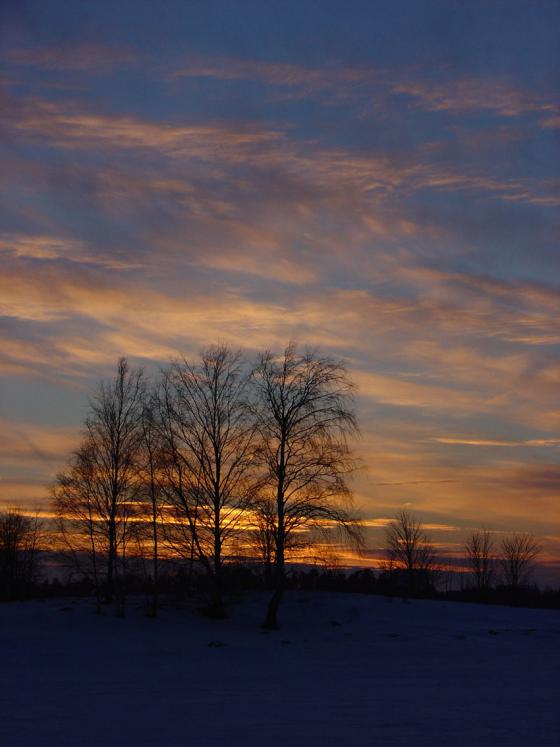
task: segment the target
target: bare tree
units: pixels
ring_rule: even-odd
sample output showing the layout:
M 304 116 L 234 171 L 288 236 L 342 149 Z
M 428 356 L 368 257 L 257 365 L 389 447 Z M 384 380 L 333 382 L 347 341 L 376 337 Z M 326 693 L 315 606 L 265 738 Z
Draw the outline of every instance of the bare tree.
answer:
M 84 441 L 72 458 L 67 469 L 57 476 L 53 490 L 55 509 L 58 520 L 58 526 L 78 561 L 85 544 L 89 544 L 91 563 L 95 577 L 99 582 L 100 561 L 104 561 L 104 581 L 106 601 L 112 601 L 117 587 L 122 593 L 122 586 L 116 582 L 124 575 L 128 540 L 133 526 L 131 520 L 136 512 L 139 496 L 138 463 L 142 438 L 142 407 L 145 389 L 143 373 L 140 369 L 131 370 L 125 358 L 118 361 L 116 376 L 109 382 L 102 382 L 90 402 L 90 413 L 86 421 Z M 76 537 L 75 526 L 82 528 L 81 537 Z
M 0 598 L 13 599 L 23 594 L 37 579 L 39 567 L 39 544 L 42 525 L 38 517 L 25 515 L 20 509 L 9 509 L 0 513 Z
M 477 530 L 470 535 L 465 546 L 465 553 L 473 575 L 478 593 L 482 594 L 490 588 L 495 568 L 495 562 L 496 558 L 494 549 L 494 545 L 491 533 L 486 530 L 481 531 Z
M 275 539 L 275 588 L 268 607 L 264 627 L 271 629 L 278 627 L 277 617 L 285 586 L 285 554 L 291 535 L 302 528 L 320 527 L 330 522 L 341 528 L 344 535 L 355 542 L 360 540 L 359 528 L 350 511 L 351 499 L 347 478 L 355 466 L 347 442 L 348 435 L 357 433 L 357 425 L 353 409 L 353 389 L 342 363 L 307 350 L 303 355 L 298 354 L 295 345 L 290 344 L 280 356 L 267 351 L 259 357 L 253 375 L 255 391 L 255 412 L 260 438 L 265 490 L 272 500 L 275 510 L 273 535 Z
M 176 528 L 184 538 L 186 528 L 192 537 L 188 548 L 177 546 L 178 551 L 193 551 L 213 579 L 214 595 L 208 611 L 215 616 L 223 616 L 225 612 L 223 597 L 223 562 L 229 543 L 233 541 L 244 519 L 244 513 L 251 503 L 256 489 L 255 474 L 255 427 L 248 403 L 248 379 L 241 354 L 219 345 L 205 351 L 197 363 L 184 361 L 174 363 L 165 374 L 159 399 L 159 421 L 166 454 L 163 484 L 167 498 L 175 510 Z
M 528 581 L 531 572 L 534 566 L 534 561 L 542 551 L 542 547 L 538 541 L 533 535 L 526 533 L 513 533 L 512 535 L 503 539 L 501 545 L 501 562 L 505 583 L 515 591 Z
M 422 523 L 409 511 L 401 510 L 396 515 L 394 520 L 386 528 L 386 551 L 391 568 L 401 569 L 406 572 L 409 593 L 413 594 L 417 591 L 420 579 L 428 579 L 435 569 L 436 559 L 434 547 L 429 537 L 425 534 Z

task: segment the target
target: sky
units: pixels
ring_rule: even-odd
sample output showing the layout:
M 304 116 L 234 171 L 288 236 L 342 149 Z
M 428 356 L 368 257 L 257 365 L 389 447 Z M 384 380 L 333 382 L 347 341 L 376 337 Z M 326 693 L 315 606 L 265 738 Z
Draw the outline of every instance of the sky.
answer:
M 362 438 L 355 446 L 364 466 L 354 482 L 356 501 L 368 528 L 368 550 L 374 556 L 382 542 L 382 525 L 403 506 L 421 516 L 441 551 L 458 553 L 472 528 L 536 532 L 545 544 L 544 560 L 560 559 L 560 52 L 557 40 L 560 6 L 556 1 L 438 0 L 378 2 L 122 1 L 3 0 L 0 13 L 0 504 L 47 508 L 49 483 L 78 441 L 89 394 L 122 355 L 153 373 L 175 355 L 193 356 L 212 342 L 244 348 L 249 357 L 266 348 L 281 350 L 290 339 L 346 360 L 356 385 Z

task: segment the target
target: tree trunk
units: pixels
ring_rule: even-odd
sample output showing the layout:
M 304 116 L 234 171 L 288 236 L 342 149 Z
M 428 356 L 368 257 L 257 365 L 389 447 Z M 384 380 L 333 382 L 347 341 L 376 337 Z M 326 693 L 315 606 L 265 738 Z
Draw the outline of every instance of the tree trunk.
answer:
M 284 593 L 284 579 L 282 573 L 282 579 L 277 581 L 275 590 L 269 602 L 266 617 L 262 627 L 267 630 L 276 630 L 279 628 L 278 621 L 278 612 Z
M 279 521 L 276 560 L 275 589 L 269 603 L 265 620 L 262 627 L 268 630 L 274 630 L 278 629 L 278 611 L 284 595 L 285 579 L 284 540 L 284 520 L 282 509 L 279 513 Z
M 213 590 L 213 597 L 208 609 L 208 615 L 216 619 L 225 619 L 227 615 L 223 598 L 223 576 L 221 550 L 221 541 L 219 521 L 217 520 L 214 527 L 214 557 Z
M 153 554 L 153 585 L 152 608 L 151 614 L 154 618 L 158 616 L 159 598 L 159 574 L 158 541 L 158 521 L 157 502 L 153 462 L 151 458 L 150 463 L 150 485 L 152 509 Z
M 105 595 L 105 599 L 106 603 L 110 603 L 113 601 L 114 591 L 114 583 L 116 552 L 116 536 L 115 523 L 113 518 L 110 519 L 109 534 L 109 541 L 108 556 L 107 573 Z
M 159 574 L 158 549 L 157 516 L 154 510 L 153 527 L 153 587 L 152 610 L 153 617 L 158 617 L 159 599 Z
M 266 590 L 273 590 L 274 586 L 273 565 L 271 560 L 267 559 L 264 564 L 264 582 Z
M 416 569 L 410 566 L 407 573 L 408 577 L 408 591 L 410 596 L 413 597 L 415 596 L 416 588 Z

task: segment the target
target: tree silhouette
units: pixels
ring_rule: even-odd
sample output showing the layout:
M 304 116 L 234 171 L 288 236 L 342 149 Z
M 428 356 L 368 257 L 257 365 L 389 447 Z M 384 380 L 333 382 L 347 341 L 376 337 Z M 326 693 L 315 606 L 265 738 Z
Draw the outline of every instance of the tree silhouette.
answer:
M 476 530 L 470 535 L 465 546 L 465 551 L 468 562 L 471 568 L 479 595 L 481 595 L 490 588 L 495 569 L 495 564 L 496 558 L 492 536 L 489 531 L 485 530 L 481 531 Z
M 541 545 L 533 535 L 526 533 L 513 533 L 512 535 L 503 539 L 501 545 L 501 560 L 505 583 L 515 591 L 528 581 L 535 560 L 542 550 Z
M 427 579 L 435 569 L 436 558 L 433 544 L 429 538 L 424 532 L 422 523 L 409 511 L 401 510 L 396 515 L 394 520 L 385 529 L 386 545 L 386 551 L 391 567 L 404 570 L 406 574 L 409 594 L 417 593 L 420 579 Z
M 215 616 L 223 616 L 225 612 L 223 600 L 223 572 L 224 550 L 239 530 L 246 510 L 250 507 L 256 493 L 255 424 L 248 403 L 248 376 L 244 368 L 241 354 L 219 345 L 205 351 L 198 362 L 194 363 L 185 360 L 174 363 L 164 376 L 159 397 L 159 421 L 165 455 L 163 484 L 167 499 L 173 507 L 180 532 L 185 529 L 191 536 L 190 547 L 213 579 L 214 598 L 208 611 Z M 181 542 L 175 544 L 181 553 L 186 549 Z
M 141 486 L 140 495 L 145 504 L 147 511 L 146 532 L 138 532 L 140 541 L 148 536 L 152 546 L 152 579 L 153 587 L 151 613 L 152 617 L 157 617 L 158 613 L 159 593 L 159 555 L 160 539 L 164 526 L 163 506 L 164 500 L 164 493 L 161 486 L 163 453 L 163 444 L 156 420 L 155 413 L 157 407 L 155 395 L 146 393 L 141 415 L 141 436 L 138 469 Z
M 145 391 L 144 377 L 141 369 L 131 370 L 125 358 L 119 360 L 115 377 L 110 381 L 100 383 L 97 391 L 90 401 L 90 411 L 85 424 L 85 436 L 81 445 L 72 456 L 66 470 L 57 475 L 53 491 L 54 503 L 58 527 L 79 568 L 84 571 L 83 556 L 89 556 L 89 566 L 98 589 L 102 571 L 106 602 L 113 600 L 120 576 L 124 574 L 128 541 L 133 527 L 132 521 L 138 509 L 140 486 L 138 475 L 138 466 L 142 436 L 142 407 Z
M 278 626 L 278 611 L 285 587 L 285 553 L 291 534 L 303 528 L 320 527 L 329 522 L 341 528 L 345 536 L 357 542 L 361 539 L 359 529 L 349 509 L 351 496 L 346 479 L 355 466 L 347 442 L 347 435 L 358 433 L 353 406 L 352 387 L 342 363 L 316 354 L 309 350 L 300 355 L 291 343 L 280 356 L 268 351 L 259 356 L 253 375 L 255 394 L 254 410 L 260 438 L 260 453 L 264 476 L 264 490 L 272 500 L 275 512 L 274 519 L 275 558 L 274 591 L 268 607 L 264 627 L 272 629 Z

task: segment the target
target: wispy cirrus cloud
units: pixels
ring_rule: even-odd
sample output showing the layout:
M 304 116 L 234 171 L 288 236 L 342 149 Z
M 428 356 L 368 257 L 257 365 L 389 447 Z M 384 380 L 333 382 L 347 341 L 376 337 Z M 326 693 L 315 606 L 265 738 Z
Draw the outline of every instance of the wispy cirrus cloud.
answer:
M 560 439 L 541 439 L 511 440 L 488 439 L 482 438 L 467 438 L 443 436 L 441 437 L 435 437 L 431 440 L 437 443 L 450 445 L 484 447 L 505 447 L 509 448 L 526 447 L 536 447 L 551 448 L 560 446 Z
M 560 114 L 555 114 L 546 117 L 541 121 L 541 125 L 545 128 L 552 129 L 556 129 L 560 128 Z
M 294 88 L 310 95 L 326 92 L 341 100 L 354 96 L 371 97 L 374 92 L 385 97 L 406 95 L 415 100 L 417 105 L 429 111 L 442 112 L 491 111 L 508 118 L 526 113 L 551 114 L 552 123 L 542 122 L 543 126 L 553 126 L 560 104 L 553 93 L 538 92 L 514 83 L 510 77 L 480 74 L 469 78 L 451 69 L 442 71 L 436 79 L 418 67 L 391 68 L 367 65 L 354 66 L 331 64 L 322 68 L 260 60 L 225 57 L 194 56 L 171 72 L 172 79 L 209 78 L 224 81 L 240 80 L 260 82 L 272 87 Z
M 426 111 L 461 115 L 467 112 L 490 112 L 507 119 L 529 114 L 539 117 L 538 125 L 543 128 L 558 128 L 560 104 L 554 91 L 528 89 L 508 76 L 485 75 L 465 76 L 460 70 L 446 69 L 434 77 L 433 72 L 414 66 L 387 67 L 382 65 L 360 64 L 349 65 L 335 60 L 327 66 L 316 66 L 262 59 L 219 55 L 193 54 L 180 63 L 173 56 L 156 59 L 129 46 L 87 42 L 54 46 L 10 47 L 5 49 L 2 56 L 5 62 L 15 67 L 31 67 L 48 72 L 107 75 L 116 70 L 141 69 L 145 74 L 174 81 L 198 79 L 210 79 L 223 82 L 258 82 L 266 88 L 271 101 L 281 97 L 292 99 L 315 99 L 329 106 L 346 105 L 353 100 L 362 115 L 370 116 L 373 103 L 378 112 L 381 99 L 385 109 L 401 96 L 411 97 L 417 107 Z M 59 81 L 62 88 L 71 86 L 71 81 Z
M 391 89 L 394 93 L 407 95 L 416 100 L 419 106 L 432 111 L 444 111 L 460 113 L 471 111 L 492 110 L 505 117 L 515 117 L 528 112 L 534 112 L 542 114 L 558 111 L 559 102 L 552 97 L 547 97 L 541 92 L 532 91 L 516 86 L 506 77 L 490 77 L 483 75 L 469 78 L 448 75 L 447 80 L 421 79 L 397 82 Z
M 68 453 L 76 444 L 79 437 L 79 430 L 73 427 L 48 426 L 30 422 L 15 422 L 0 418 L 0 450 L 5 464 L 23 461 L 27 463 L 30 458 L 39 463 L 47 464 L 60 462 L 62 454 Z
M 63 104 L 43 99 L 20 100 L 13 113 L 7 113 L 6 120 L 13 131 L 51 142 L 60 149 L 91 148 L 103 146 L 124 149 L 153 149 L 175 156 L 190 155 L 201 158 L 219 156 L 223 158 L 239 160 L 248 155 L 252 147 L 283 139 L 284 135 L 278 131 L 229 125 L 221 123 L 181 124 L 143 119 L 130 116 L 102 114 L 85 110 L 79 102 L 68 101 Z
M 397 190 L 405 195 L 419 190 L 485 192 L 501 200 L 536 202 L 555 205 L 556 195 L 548 195 L 541 185 L 526 179 L 498 178 L 470 168 L 461 171 L 427 160 L 421 152 L 409 152 L 406 157 L 377 152 L 361 153 L 335 146 L 327 148 L 317 142 L 302 141 L 290 136 L 288 130 L 278 127 L 215 123 L 183 123 L 149 120 L 85 110 L 81 104 L 75 101 L 57 102 L 31 98 L 18 100 L 15 106 L 6 108 L 5 125 L 14 136 L 47 143 L 59 149 L 137 151 L 151 150 L 172 159 L 185 159 L 204 164 L 206 178 L 225 174 L 223 170 L 241 166 L 247 169 L 273 170 L 303 184 L 308 183 L 316 190 L 353 190 L 367 200 L 391 197 Z
M 90 265 L 98 265 L 110 269 L 116 270 L 125 268 L 129 270 L 142 265 L 132 261 L 130 257 L 120 258 L 113 253 L 94 253 L 90 252 L 86 243 L 78 239 L 44 235 L 0 234 L 0 256 L 9 256 L 19 259 L 44 260 L 61 260 L 72 263 Z
M 6 507 L 27 507 L 34 510 L 48 503 L 48 489 L 53 480 L 57 470 L 61 469 L 67 456 L 77 446 L 80 437 L 79 428 L 42 425 L 31 422 L 16 422 L 0 418 L 0 510 Z
M 49 71 L 76 73 L 108 74 L 117 69 L 138 67 L 147 59 L 131 47 L 101 43 L 87 42 L 80 43 L 65 43 L 55 46 L 42 45 L 24 46 L 14 46 L 6 45 L 1 53 L 1 57 L 4 62 L 14 66 L 31 67 Z
M 201 77 L 227 81 L 236 80 L 258 81 L 273 86 L 302 88 L 308 92 L 330 90 L 342 86 L 346 88 L 353 85 L 376 84 L 386 79 L 387 73 L 382 69 L 375 69 L 367 66 L 355 67 L 332 64 L 327 67 L 311 67 L 298 64 L 282 63 L 253 59 L 247 59 L 219 56 L 200 56 L 193 56 L 184 63 L 171 71 L 170 77 L 175 79 Z

